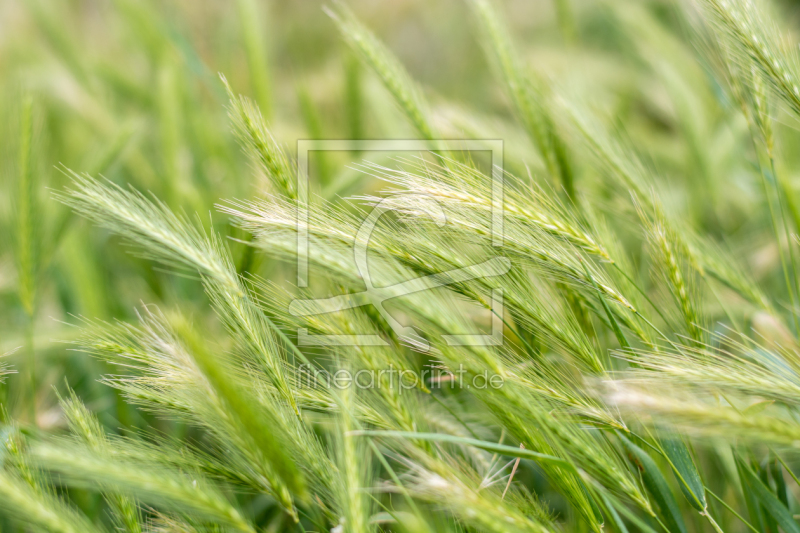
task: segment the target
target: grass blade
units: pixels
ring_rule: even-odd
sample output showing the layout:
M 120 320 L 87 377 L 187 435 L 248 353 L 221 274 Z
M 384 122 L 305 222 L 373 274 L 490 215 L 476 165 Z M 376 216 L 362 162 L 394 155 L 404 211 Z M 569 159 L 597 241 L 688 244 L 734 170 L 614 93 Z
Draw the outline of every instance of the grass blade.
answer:
M 735 454 L 735 459 L 740 476 L 742 477 L 743 489 L 748 490 L 752 496 L 758 503 L 765 514 L 779 525 L 785 533 L 800 533 L 800 527 L 789 510 L 751 469 L 738 454 Z
M 661 517 L 666 524 L 668 531 L 673 532 L 688 533 L 677 502 L 660 470 L 654 461 L 647 453 L 621 434 L 617 434 L 626 448 L 631 459 L 641 473 L 643 482 L 659 507 Z

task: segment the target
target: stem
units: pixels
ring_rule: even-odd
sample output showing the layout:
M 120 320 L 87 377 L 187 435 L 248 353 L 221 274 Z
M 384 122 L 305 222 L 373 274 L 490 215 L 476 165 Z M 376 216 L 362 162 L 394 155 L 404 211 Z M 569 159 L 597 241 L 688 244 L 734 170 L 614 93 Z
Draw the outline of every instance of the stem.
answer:
M 708 511 L 708 510 L 705 511 L 699 514 L 706 517 L 711 524 L 714 529 L 719 533 L 724 533 L 724 532 L 721 528 L 714 520 Z
M 759 533 L 759 531 L 755 528 L 746 520 L 731 507 L 721 498 L 714 493 L 707 487 L 705 487 L 706 492 L 712 496 L 752 531 L 755 533 Z
M 800 482 L 793 472 L 783 460 L 780 456 L 773 451 L 774 452 L 772 452 L 784 468 L 789 474 L 793 479 L 798 486 L 800 486 Z

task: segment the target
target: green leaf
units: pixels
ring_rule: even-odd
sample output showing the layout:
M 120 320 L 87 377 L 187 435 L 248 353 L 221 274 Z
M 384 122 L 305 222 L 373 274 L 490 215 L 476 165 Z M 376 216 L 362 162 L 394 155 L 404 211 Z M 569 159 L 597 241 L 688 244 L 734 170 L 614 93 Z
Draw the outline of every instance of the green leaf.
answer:
M 769 473 L 767 464 L 761 463 L 757 469 L 757 474 L 764 485 L 766 487 L 771 491 L 771 488 L 769 482 Z M 764 514 L 765 529 L 770 532 L 777 532 L 778 527 L 775 519 L 762 507 Z
M 660 443 L 662 450 L 667 457 L 672 467 L 682 492 L 691 505 L 700 512 L 705 512 L 707 505 L 704 486 L 699 473 L 688 449 L 685 443 L 678 437 L 661 439 Z
M 742 468 L 737 460 L 737 470 L 739 474 L 742 492 L 752 525 L 760 532 L 764 532 L 764 518 L 757 500 L 752 490 L 750 490 L 745 473 L 741 471 Z
M 776 486 L 776 493 L 781 502 L 788 508 L 789 506 L 789 492 L 785 482 L 781 465 L 777 459 L 772 459 L 769 464 L 770 475 Z
M 600 506 L 597 501 L 598 491 L 590 489 L 582 479 L 579 479 L 578 482 L 589 504 L 594 519 L 593 524 L 599 525 L 601 529 L 604 527 L 604 515 Z
M 738 454 L 735 454 L 739 474 L 742 479 L 742 487 L 747 497 L 748 492 L 760 504 L 763 511 L 781 527 L 785 533 L 800 533 L 800 527 L 794 519 L 791 513 L 788 509 L 762 481 L 743 460 Z
M 676 500 L 670 489 L 666 480 L 651 457 L 643 450 L 622 435 L 617 434 L 627 449 L 632 460 L 640 470 L 644 484 L 655 500 L 658 506 L 667 529 L 671 532 L 688 533 Z
M 621 533 L 629 533 L 628 530 L 619 514 L 611 501 L 608 496 L 601 492 L 603 491 L 599 492 L 600 496 L 603 501 L 605 507 L 616 529 Z

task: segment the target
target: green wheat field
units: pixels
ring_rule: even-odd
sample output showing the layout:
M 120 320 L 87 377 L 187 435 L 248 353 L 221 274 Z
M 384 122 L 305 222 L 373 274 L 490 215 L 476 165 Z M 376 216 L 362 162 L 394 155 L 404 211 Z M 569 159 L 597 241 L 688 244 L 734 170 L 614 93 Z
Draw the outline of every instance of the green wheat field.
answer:
M 786 0 L 451 0 L 424 1 L 0 0 L 0 532 L 213 532 L 446 533 L 489 532 L 800 533 L 800 4 Z

